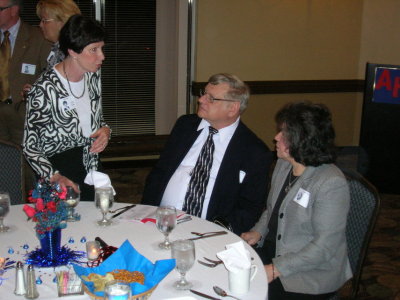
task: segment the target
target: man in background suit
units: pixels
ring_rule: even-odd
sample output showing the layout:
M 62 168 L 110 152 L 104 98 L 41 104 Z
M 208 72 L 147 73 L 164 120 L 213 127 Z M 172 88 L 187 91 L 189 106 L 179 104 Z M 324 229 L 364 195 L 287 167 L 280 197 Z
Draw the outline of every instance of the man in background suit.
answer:
M 39 28 L 35 28 L 24 22 L 20 19 L 20 13 L 22 6 L 22 0 L 0 0 L 0 26 L 1 32 L 0 36 L 1 42 L 3 42 L 6 30 L 10 33 L 9 37 L 11 48 L 11 57 L 9 61 L 8 81 L 9 85 L 9 95 L 5 95 L 0 101 L 0 139 L 10 141 L 19 145 L 22 143 L 25 115 L 26 109 L 23 100 L 22 91 L 25 84 L 33 84 L 40 74 L 46 68 L 47 62 L 47 58 L 50 52 L 51 44 L 45 40 Z M 7 80 L 7 78 L 0 80 L 1 81 Z M 4 83 L 0 81 L 0 86 Z
M 206 189 L 204 199 L 199 216 L 208 220 L 222 219 L 228 222 L 235 233 L 239 234 L 249 229 L 255 224 L 262 212 L 265 204 L 267 185 L 267 178 L 272 160 L 272 154 L 264 143 L 248 128 L 240 121 L 240 114 L 246 109 L 249 96 L 249 90 L 246 84 L 234 75 L 228 74 L 217 74 L 210 77 L 204 91 L 198 101 L 198 108 L 197 115 L 185 115 L 178 119 L 157 164 L 147 178 L 142 201 L 143 204 L 157 205 L 171 205 L 179 209 L 185 209 L 186 204 L 185 200 L 193 171 L 202 148 L 209 134 L 209 125 L 218 130 L 213 136 L 215 147 L 209 179 L 206 183 Z

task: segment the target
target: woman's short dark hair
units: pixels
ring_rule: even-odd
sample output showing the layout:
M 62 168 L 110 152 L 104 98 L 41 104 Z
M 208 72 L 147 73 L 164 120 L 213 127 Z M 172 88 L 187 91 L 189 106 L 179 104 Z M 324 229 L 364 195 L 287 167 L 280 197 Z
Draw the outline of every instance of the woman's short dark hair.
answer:
M 106 34 L 104 29 L 102 25 L 97 21 L 82 15 L 72 15 L 68 20 L 61 30 L 59 38 L 59 45 L 62 52 L 68 57 L 68 48 L 80 54 L 84 48 L 88 45 L 92 43 L 100 42 L 105 40 Z
M 333 163 L 336 158 L 334 145 L 335 133 L 332 123 L 331 114 L 328 108 L 322 104 L 315 104 L 308 102 L 300 102 L 298 103 L 291 103 L 284 106 L 276 115 L 276 120 L 279 130 L 281 130 L 289 148 L 289 154 L 293 157 L 296 162 L 304 164 L 306 166 L 318 166 L 325 163 Z

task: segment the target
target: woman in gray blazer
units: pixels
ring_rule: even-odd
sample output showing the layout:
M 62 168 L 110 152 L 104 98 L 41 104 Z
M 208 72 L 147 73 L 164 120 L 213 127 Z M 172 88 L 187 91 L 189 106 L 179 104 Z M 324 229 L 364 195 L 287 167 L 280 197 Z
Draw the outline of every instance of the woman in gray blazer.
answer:
M 269 299 L 327 299 L 347 280 L 352 276 L 347 254 L 345 231 L 350 198 L 348 186 L 343 174 L 333 163 L 335 158 L 333 144 L 335 135 L 329 110 L 323 105 L 304 102 L 285 105 L 275 116 L 279 131 L 275 138 L 278 160 L 272 176 L 271 187 L 267 202 L 267 208 L 256 225 L 248 232 L 241 234 L 242 238 L 252 245 L 259 243 L 258 251 L 264 262 L 269 284 Z

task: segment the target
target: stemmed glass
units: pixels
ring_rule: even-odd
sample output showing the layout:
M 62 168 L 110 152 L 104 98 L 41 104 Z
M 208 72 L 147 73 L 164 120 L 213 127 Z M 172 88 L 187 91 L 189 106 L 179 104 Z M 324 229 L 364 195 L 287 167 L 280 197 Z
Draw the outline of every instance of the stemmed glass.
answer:
M 78 204 L 80 200 L 80 193 L 76 192 L 75 191 L 72 186 L 68 186 L 67 185 L 66 190 L 67 188 L 66 197 L 64 201 L 67 207 L 67 221 L 71 222 L 78 221 L 80 220 L 80 216 L 79 214 L 75 214 L 75 209 L 74 209 Z
M 162 206 L 157 208 L 156 213 L 156 224 L 157 228 L 160 232 L 164 234 L 165 238 L 163 242 L 159 244 L 159 247 L 163 249 L 170 249 L 171 245 L 170 241 L 169 241 L 168 237 L 170 233 L 175 228 L 176 224 L 176 208 L 172 206 Z
M 179 290 L 185 290 L 190 289 L 193 285 L 192 283 L 187 281 L 185 277 L 187 271 L 193 266 L 195 259 L 195 248 L 193 240 L 177 240 L 172 243 L 172 258 L 176 258 L 176 269 L 180 274 L 180 280 L 174 283 L 174 287 Z
M 99 188 L 95 188 L 95 204 L 97 209 L 98 207 L 101 211 L 103 216 L 102 219 L 97 222 L 98 225 L 103 226 L 108 226 L 112 224 L 112 221 L 107 219 L 106 216 L 109 210 L 112 206 L 114 201 L 113 190 L 111 187 L 103 187 Z
M 6 192 L 0 192 L 0 232 L 7 232 L 9 229 L 9 227 L 4 225 L 3 222 L 4 217 L 8 214 L 10 207 L 10 198 L 8 193 Z

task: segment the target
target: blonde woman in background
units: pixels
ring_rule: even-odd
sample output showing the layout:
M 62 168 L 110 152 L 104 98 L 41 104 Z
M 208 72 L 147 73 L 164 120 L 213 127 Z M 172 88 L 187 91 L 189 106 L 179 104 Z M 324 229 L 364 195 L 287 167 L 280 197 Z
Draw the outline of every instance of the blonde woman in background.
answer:
M 59 34 L 61 29 L 71 16 L 82 13 L 76 3 L 72 0 L 39 0 L 39 1 L 36 7 L 36 11 L 37 15 L 40 20 L 40 27 L 45 38 L 53 44 L 51 51 L 47 59 L 47 67 L 42 71 L 47 71 L 53 68 L 57 64 L 64 60 L 65 56 L 59 48 Z M 23 100 L 26 100 L 27 94 L 30 90 L 32 86 L 31 84 L 25 84 L 21 93 Z
M 82 13 L 76 3 L 72 0 L 40 0 L 36 7 L 36 13 L 40 20 L 40 27 L 42 31 L 45 38 L 49 41 L 53 43 L 52 50 L 48 58 L 48 63 L 47 70 L 51 69 L 55 65 L 60 62 L 64 60 L 65 56 L 59 48 L 59 34 L 61 29 L 71 16 Z

